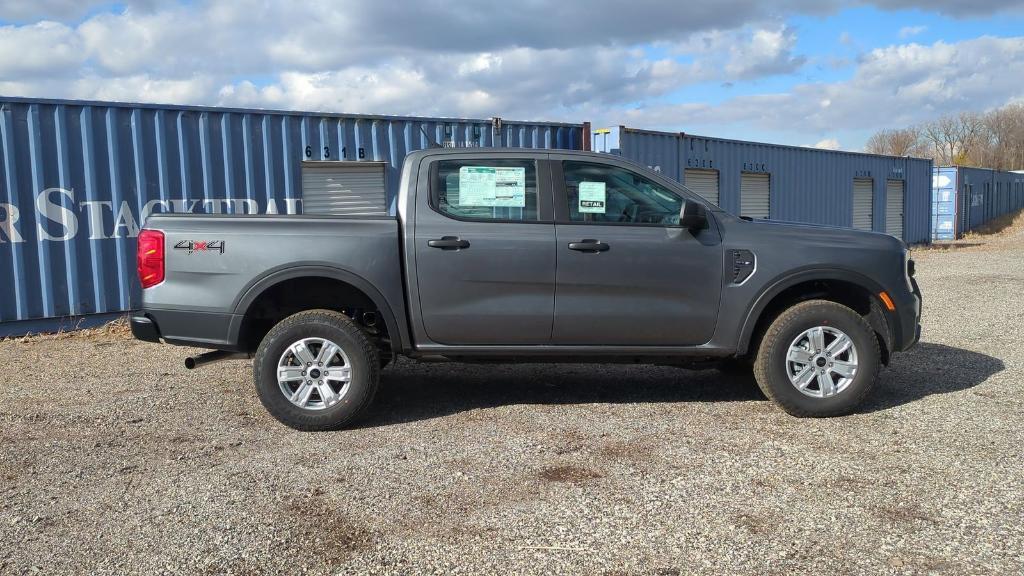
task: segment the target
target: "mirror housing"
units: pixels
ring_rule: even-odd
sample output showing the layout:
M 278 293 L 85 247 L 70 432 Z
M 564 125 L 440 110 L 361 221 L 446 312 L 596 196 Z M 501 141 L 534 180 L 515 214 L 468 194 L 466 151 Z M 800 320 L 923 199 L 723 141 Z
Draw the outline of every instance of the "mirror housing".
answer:
M 692 200 L 684 199 L 680 212 L 679 222 L 681 226 L 692 231 L 698 231 L 708 228 L 708 221 L 705 207 L 701 204 Z

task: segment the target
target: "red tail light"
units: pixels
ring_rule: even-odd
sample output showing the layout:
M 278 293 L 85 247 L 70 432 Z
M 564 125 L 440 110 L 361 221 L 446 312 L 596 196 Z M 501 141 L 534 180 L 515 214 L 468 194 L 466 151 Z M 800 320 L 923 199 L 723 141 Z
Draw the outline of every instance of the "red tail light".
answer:
M 137 241 L 137 269 L 142 288 L 148 288 L 163 282 L 165 275 L 165 260 L 164 235 L 161 231 L 145 229 L 140 232 Z

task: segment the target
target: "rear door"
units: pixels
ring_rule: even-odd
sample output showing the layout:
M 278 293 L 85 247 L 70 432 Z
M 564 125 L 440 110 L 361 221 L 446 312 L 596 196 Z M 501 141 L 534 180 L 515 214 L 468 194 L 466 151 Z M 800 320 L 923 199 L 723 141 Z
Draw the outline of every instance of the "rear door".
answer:
M 723 248 L 714 221 L 708 229 L 695 234 L 678 226 L 680 207 L 686 192 L 655 181 L 614 160 L 604 163 L 585 156 L 552 156 L 552 179 L 554 183 L 558 266 L 552 344 L 564 345 L 680 346 L 701 344 L 710 340 L 715 328 L 722 284 Z
M 428 187 L 418 186 L 414 237 L 420 316 L 424 333 L 434 343 L 455 346 L 545 344 L 550 340 L 554 302 L 555 274 L 555 239 L 546 154 L 470 153 L 434 155 L 420 175 L 429 178 Z

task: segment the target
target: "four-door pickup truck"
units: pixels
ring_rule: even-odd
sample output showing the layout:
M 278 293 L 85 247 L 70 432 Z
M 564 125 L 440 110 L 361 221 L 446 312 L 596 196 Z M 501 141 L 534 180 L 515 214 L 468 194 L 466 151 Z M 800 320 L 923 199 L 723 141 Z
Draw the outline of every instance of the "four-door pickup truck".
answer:
M 197 215 L 153 215 L 138 238 L 138 268 L 145 304 L 130 320 L 137 339 L 215 349 L 185 361 L 189 367 L 229 357 L 253 356 L 255 389 L 267 410 L 284 424 L 300 430 L 339 429 L 364 414 L 375 394 L 381 369 L 395 356 L 468 362 L 615 362 L 696 365 L 750 365 L 763 393 L 795 417 L 848 414 L 866 397 L 891 354 L 911 348 L 919 339 L 921 298 L 904 242 L 884 234 L 832 227 L 745 220 L 712 205 L 682 185 L 616 156 L 586 152 L 514 149 L 435 149 L 410 153 L 402 170 L 396 217 Z

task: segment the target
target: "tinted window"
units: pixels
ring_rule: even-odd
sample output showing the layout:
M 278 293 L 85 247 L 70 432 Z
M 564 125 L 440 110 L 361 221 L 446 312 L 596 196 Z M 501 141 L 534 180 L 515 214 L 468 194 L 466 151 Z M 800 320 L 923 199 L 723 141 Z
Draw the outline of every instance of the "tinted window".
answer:
M 674 192 L 632 171 L 608 165 L 583 162 L 565 161 L 563 165 L 568 201 L 570 220 L 576 222 L 678 225 L 682 198 Z
M 437 179 L 433 188 L 433 204 L 440 212 L 460 219 L 527 221 L 536 221 L 538 217 L 537 207 L 538 203 L 537 182 L 535 162 L 524 160 L 505 160 L 467 159 L 463 160 L 447 160 L 438 162 Z

